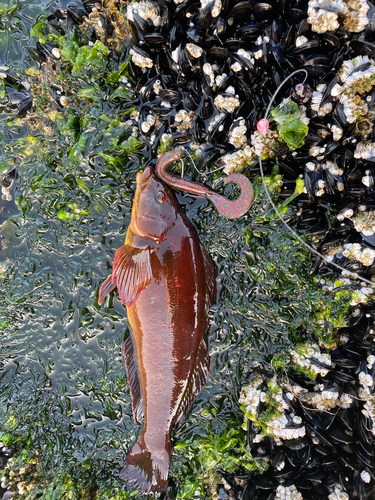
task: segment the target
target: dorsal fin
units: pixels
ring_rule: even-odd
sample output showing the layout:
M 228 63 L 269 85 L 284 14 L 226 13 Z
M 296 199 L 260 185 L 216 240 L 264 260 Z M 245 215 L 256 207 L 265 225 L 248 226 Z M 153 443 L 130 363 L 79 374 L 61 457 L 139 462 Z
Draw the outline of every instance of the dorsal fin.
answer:
M 150 259 L 150 250 L 147 248 L 144 249 L 134 248 L 128 245 L 124 245 L 116 251 L 113 267 L 112 276 L 112 284 L 117 278 L 117 288 L 122 303 L 129 307 L 136 300 L 139 295 L 150 283 L 152 274 Z
M 186 385 L 186 389 L 181 399 L 181 402 L 177 412 L 177 418 L 174 425 L 174 428 L 178 428 L 182 425 L 191 406 L 195 399 L 202 389 L 206 382 L 210 367 L 209 361 L 207 358 L 207 346 L 205 340 L 202 339 L 198 349 L 195 367 Z
M 133 421 L 140 421 L 144 414 L 144 408 L 143 399 L 138 366 L 136 351 L 132 337 L 132 334 L 125 340 L 124 347 L 124 358 L 128 382 L 130 389 L 132 404 Z

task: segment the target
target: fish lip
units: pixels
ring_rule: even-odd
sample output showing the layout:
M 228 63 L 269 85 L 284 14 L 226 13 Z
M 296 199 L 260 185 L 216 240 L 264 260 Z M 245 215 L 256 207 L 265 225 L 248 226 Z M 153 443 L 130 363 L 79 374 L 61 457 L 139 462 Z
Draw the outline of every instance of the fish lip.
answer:
M 143 172 L 142 173 L 138 173 L 136 178 L 137 182 L 137 185 L 140 190 L 144 190 L 155 175 L 154 170 L 151 166 L 147 166 Z
M 139 217 L 140 217 L 145 220 L 153 220 L 153 219 L 152 217 L 148 217 L 144 215 L 140 214 L 139 213 Z

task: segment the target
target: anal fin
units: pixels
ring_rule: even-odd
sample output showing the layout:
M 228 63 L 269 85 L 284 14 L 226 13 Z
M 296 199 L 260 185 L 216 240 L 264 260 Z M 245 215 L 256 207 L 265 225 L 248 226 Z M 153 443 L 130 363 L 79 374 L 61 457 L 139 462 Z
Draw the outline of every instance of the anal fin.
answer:
M 210 367 L 210 363 L 207 357 L 207 346 L 205 340 L 202 339 L 197 352 L 195 368 L 194 369 L 187 384 L 186 389 L 177 412 L 177 418 L 174 425 L 174 428 L 179 428 L 183 423 L 192 404 L 202 389 L 206 382 Z
M 204 262 L 205 273 L 206 283 L 206 307 L 208 311 L 216 300 L 217 285 L 215 273 L 214 265 L 211 258 L 209 254 L 202 244 L 200 244 Z
M 130 389 L 132 404 L 133 421 L 140 421 L 144 414 L 144 406 L 141 386 L 136 351 L 134 343 L 131 335 L 125 340 L 124 347 L 124 358 L 128 382 Z

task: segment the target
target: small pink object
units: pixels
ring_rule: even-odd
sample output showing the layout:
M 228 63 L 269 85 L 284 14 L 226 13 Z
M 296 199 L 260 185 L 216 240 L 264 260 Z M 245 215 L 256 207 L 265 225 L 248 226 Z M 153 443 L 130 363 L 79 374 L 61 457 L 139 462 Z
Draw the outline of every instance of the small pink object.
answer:
M 260 133 L 264 133 L 268 130 L 269 126 L 269 121 L 266 119 L 261 119 L 257 124 L 257 129 Z

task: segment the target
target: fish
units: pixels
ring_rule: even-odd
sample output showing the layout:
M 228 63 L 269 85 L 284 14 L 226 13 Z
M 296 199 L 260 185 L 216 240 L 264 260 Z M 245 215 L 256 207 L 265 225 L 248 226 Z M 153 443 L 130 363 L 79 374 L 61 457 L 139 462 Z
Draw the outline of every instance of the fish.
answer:
M 216 280 L 213 262 L 200 241 L 195 228 L 182 211 L 172 192 L 156 175 L 153 167 L 149 166 L 142 173 L 138 173 L 136 178 L 137 184 L 131 219 L 124 245 L 116 251 L 111 275 L 104 282 L 99 291 L 99 305 L 116 286 L 121 300 L 125 305 L 132 332 L 124 343 L 124 358 L 131 395 L 133 417 L 135 421 L 144 420 L 140 436 L 129 452 L 121 469 L 120 476 L 129 486 L 145 495 L 157 495 L 166 491 L 171 454 L 171 431 L 181 426 L 193 402 L 206 382 L 209 371 L 209 362 L 207 355 L 206 333 L 209 327 L 208 311 L 216 299 Z

